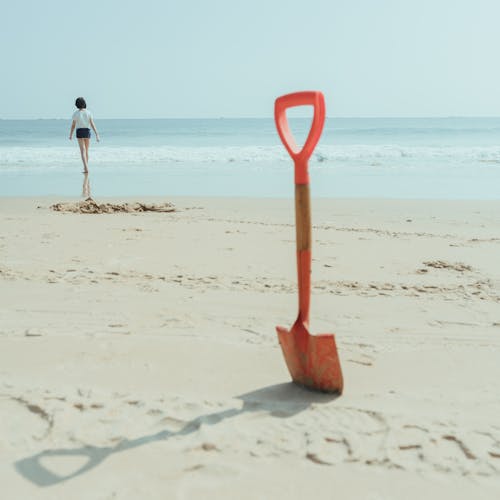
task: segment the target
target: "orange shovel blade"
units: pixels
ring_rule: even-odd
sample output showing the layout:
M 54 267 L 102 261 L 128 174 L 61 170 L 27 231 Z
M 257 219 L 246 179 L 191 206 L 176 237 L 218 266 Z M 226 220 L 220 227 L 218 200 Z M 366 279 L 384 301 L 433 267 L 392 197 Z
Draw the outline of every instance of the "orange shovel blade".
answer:
M 326 392 L 337 392 L 341 395 L 343 388 L 343 378 L 334 335 L 330 334 L 311 335 L 304 324 L 298 319 L 290 330 L 281 326 L 276 327 L 279 340 L 285 360 L 293 381 L 298 384 L 314 389 Z

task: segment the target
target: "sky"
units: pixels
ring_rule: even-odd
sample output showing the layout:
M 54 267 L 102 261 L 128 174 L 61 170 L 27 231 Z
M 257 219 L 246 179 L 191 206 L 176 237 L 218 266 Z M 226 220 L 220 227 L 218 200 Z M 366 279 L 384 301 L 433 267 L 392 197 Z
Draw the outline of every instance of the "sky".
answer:
M 497 58 L 500 45 L 500 0 L 140 0 L 86 0 L 82 2 L 67 0 L 0 0 L 0 119 L 66 118 L 73 113 L 75 97 L 83 95 L 96 118 L 171 118 L 266 117 L 272 115 L 274 99 L 279 95 L 300 90 L 321 90 L 326 96 L 327 116 L 500 116 L 500 65 Z

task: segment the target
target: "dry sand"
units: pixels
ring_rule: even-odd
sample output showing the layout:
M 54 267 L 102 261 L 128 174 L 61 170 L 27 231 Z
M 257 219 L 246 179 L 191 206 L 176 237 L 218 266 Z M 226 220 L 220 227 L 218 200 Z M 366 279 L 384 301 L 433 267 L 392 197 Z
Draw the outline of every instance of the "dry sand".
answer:
M 345 377 L 345 393 L 340 397 L 312 393 L 291 384 L 276 337 L 275 324 L 291 325 L 296 315 L 293 200 L 173 199 L 175 213 L 61 214 L 48 207 L 63 200 L 1 198 L 0 205 L 0 480 L 2 500 L 21 499 L 395 499 L 500 499 L 500 202 L 451 202 L 344 200 L 316 200 L 313 204 L 313 267 L 312 332 L 335 332 Z

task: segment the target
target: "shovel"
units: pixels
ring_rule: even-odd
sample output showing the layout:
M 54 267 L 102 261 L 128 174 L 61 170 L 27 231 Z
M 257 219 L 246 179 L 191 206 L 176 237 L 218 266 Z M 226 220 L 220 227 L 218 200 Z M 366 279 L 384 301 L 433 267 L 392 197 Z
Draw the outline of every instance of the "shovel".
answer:
M 308 161 L 321 135 L 325 118 L 325 106 L 323 93 L 315 91 L 305 91 L 282 96 L 275 100 L 275 122 L 280 138 L 294 162 L 297 266 L 298 275 L 299 308 L 298 317 L 290 330 L 280 326 L 276 327 L 279 340 L 292 380 L 296 383 L 320 391 L 341 393 L 343 388 L 343 378 L 334 336 L 330 334 L 310 335 L 309 330 L 310 296 L 311 290 L 311 223 Z M 313 106 L 314 112 L 311 128 L 302 150 L 297 146 L 289 127 L 286 115 L 287 108 L 308 105 Z

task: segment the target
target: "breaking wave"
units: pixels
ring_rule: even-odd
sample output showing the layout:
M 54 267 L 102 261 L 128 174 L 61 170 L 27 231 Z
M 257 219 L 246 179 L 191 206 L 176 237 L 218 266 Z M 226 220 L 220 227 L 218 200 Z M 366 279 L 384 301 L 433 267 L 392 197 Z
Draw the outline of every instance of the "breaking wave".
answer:
M 264 164 L 278 167 L 290 164 L 290 158 L 282 146 L 180 147 L 174 146 L 136 147 L 117 147 L 93 145 L 91 152 L 91 162 L 93 166 L 111 167 L 145 167 L 199 166 L 213 164 L 234 166 L 254 164 L 259 165 Z M 403 167 L 418 164 L 438 167 L 444 165 L 480 163 L 478 164 L 500 165 L 500 146 L 454 147 L 404 146 L 384 145 L 327 145 L 318 147 L 311 161 L 323 167 L 334 168 L 338 166 L 361 165 L 379 167 Z M 9 146 L 0 148 L 0 170 L 5 171 L 20 171 L 28 169 L 61 169 L 72 167 L 80 162 L 78 148 L 69 146 L 63 147 L 48 147 Z

